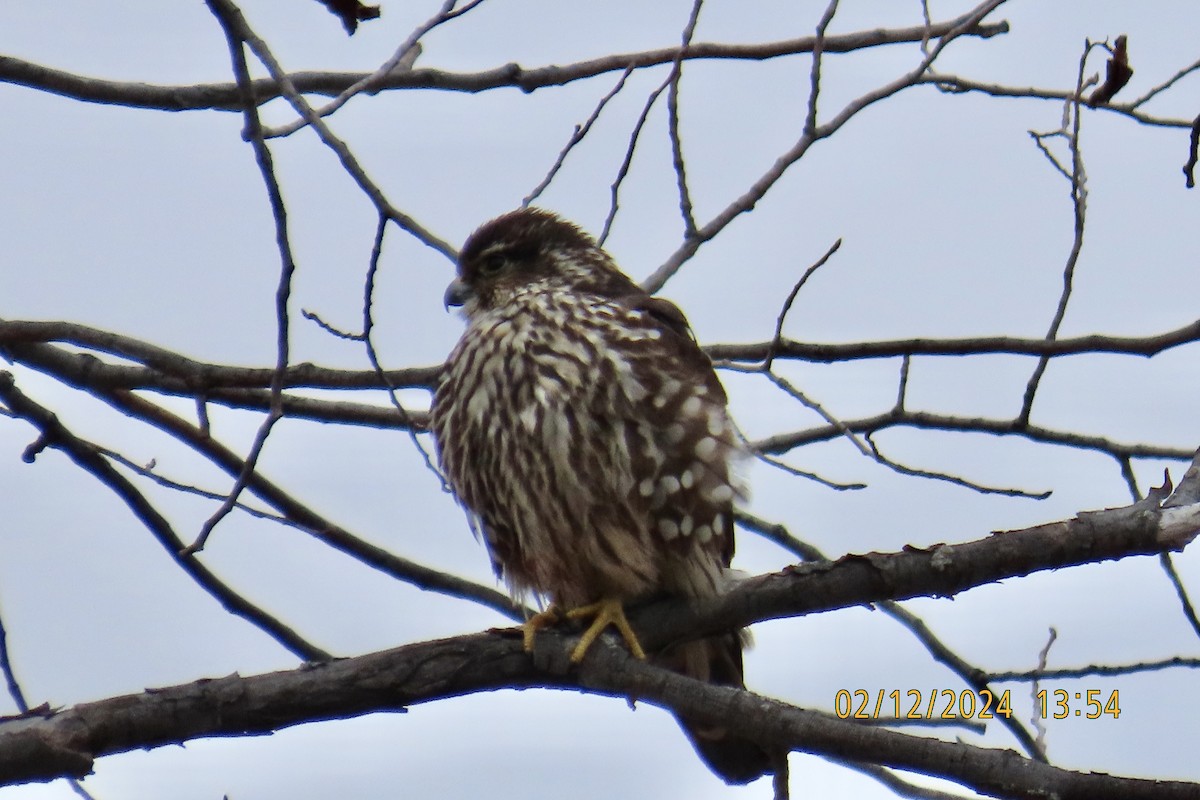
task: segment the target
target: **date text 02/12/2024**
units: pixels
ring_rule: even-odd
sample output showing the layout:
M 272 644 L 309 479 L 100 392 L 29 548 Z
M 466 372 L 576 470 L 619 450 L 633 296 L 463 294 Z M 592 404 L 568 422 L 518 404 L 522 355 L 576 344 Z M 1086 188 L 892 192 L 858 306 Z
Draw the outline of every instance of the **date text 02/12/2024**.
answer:
M 1013 713 L 1010 689 L 994 694 L 986 689 L 977 691 L 966 689 L 957 692 L 952 690 L 880 689 L 873 693 L 865 689 L 840 689 L 835 693 L 834 710 L 839 719 L 887 719 L 887 711 L 893 719 L 992 719 L 998 716 L 1009 718 Z M 1096 689 L 1072 692 L 1062 689 L 1052 690 L 1040 689 L 1035 696 L 1035 713 L 1042 719 L 1065 719 L 1071 717 L 1098 719 L 1106 715 L 1116 720 L 1120 715 L 1119 690 L 1104 691 Z

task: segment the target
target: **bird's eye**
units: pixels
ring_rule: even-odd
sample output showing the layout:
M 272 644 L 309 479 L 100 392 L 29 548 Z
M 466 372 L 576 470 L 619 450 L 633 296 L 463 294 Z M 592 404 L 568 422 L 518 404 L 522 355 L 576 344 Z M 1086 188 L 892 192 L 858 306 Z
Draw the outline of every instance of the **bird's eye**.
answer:
M 508 262 L 508 258 L 501 252 L 493 252 L 484 257 L 480 265 L 480 270 L 483 275 L 494 275 L 498 273 L 505 267 Z

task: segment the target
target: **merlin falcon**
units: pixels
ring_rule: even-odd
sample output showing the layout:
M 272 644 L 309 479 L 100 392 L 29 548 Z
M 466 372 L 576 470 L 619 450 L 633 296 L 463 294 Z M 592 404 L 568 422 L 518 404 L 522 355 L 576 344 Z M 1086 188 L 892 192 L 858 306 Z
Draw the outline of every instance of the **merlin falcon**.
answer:
M 732 505 L 740 490 L 730 464 L 742 453 L 741 441 L 727 414 L 726 395 L 709 360 L 696 343 L 683 313 L 672 303 L 649 295 L 620 271 L 611 257 L 578 227 L 547 211 L 527 207 L 488 221 L 469 237 L 459 256 L 458 275 L 445 292 L 446 306 L 462 306 L 467 328 L 445 364 L 432 403 L 431 425 L 445 477 L 483 538 L 496 571 L 516 595 L 534 593 L 551 604 L 525 624 L 525 649 L 531 649 L 536 630 L 564 618 L 592 620 L 571 656 L 578 663 L 603 629 L 616 627 L 635 656 L 709 683 L 742 687 L 742 633 L 732 632 L 645 653 L 625 618 L 624 607 L 657 598 L 703 599 L 722 593 L 734 549 Z M 770 758 L 757 743 L 683 718 L 681 724 L 708 765 L 728 783 L 746 783 L 770 770 Z

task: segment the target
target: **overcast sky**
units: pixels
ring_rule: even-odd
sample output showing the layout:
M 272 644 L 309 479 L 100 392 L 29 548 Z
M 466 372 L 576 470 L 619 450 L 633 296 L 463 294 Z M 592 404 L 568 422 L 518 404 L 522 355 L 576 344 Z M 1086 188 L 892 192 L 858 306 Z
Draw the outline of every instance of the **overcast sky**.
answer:
M 802 271 L 840 238 L 844 246 L 800 294 L 784 332 L 799 341 L 840 342 L 919 336 L 1044 335 L 1056 307 L 1073 230 L 1068 186 L 1027 135 L 1061 125 L 1062 103 L 943 94 L 922 87 L 873 106 L 797 163 L 759 206 L 707 245 L 662 291 L 684 307 L 702 343 L 768 340 L 781 302 Z M 215 364 L 274 364 L 273 298 L 279 265 L 264 188 L 235 113 L 208 111 L 169 113 L 83 103 L 0 82 L 0 319 L 70 320 L 133 336 Z M 102 759 L 84 785 L 100 799 L 468 796 L 769 798 L 769 780 L 729 789 L 704 769 L 670 716 L 651 707 L 563 692 L 498 692 L 250 739 L 209 740 Z M 64 705 L 214 676 L 293 668 L 295 658 L 194 586 L 110 492 L 53 450 L 22 464 L 32 428 L 0 416 L 0 608 L 15 668 L 30 702 Z M 1004 497 L 890 473 L 839 440 L 789 453 L 789 464 L 868 489 L 843 493 L 755 464 L 752 509 L 833 555 L 961 541 L 1128 502 L 1130 492 L 1111 458 L 1014 439 L 896 430 L 877 438 L 887 454 L 906 464 L 1052 495 L 1044 501 Z M 355 99 L 329 121 L 392 201 L 456 247 L 477 224 L 521 203 L 619 74 L 533 92 L 393 92 Z M 1062 334 L 1142 335 L 1174 329 L 1198 318 L 1196 195 L 1183 187 L 1188 132 L 1094 111 L 1082 118 L 1089 196 L 1087 236 Z M 1059 631 L 1050 666 L 1135 662 L 1200 651 L 1156 558 L 1137 558 L 982 587 L 955 598 L 906 604 L 970 662 L 992 670 L 1031 669 L 1052 625 Z M 215 531 L 202 559 L 227 582 L 331 652 L 350 655 L 504 624 L 493 611 L 409 588 L 286 528 L 234 514 Z M 494 586 L 485 553 L 404 433 L 283 421 L 262 454 L 262 472 L 361 537 L 421 562 Z M 179 85 L 232 79 L 222 31 L 202 3 L 0 3 L 0 54 L 87 76 Z M 1085 39 L 1127 34 L 1135 75 L 1121 97 L 1133 99 L 1198 59 L 1193 3 L 1011 2 L 990 18 L 1010 21 L 1009 35 L 952 44 L 939 69 L 1009 87 L 1072 88 Z M 272 143 L 298 260 L 293 300 L 293 360 L 363 370 L 365 353 L 298 317 L 303 308 L 347 329 L 358 326 L 375 215 L 367 199 L 309 130 Z M 811 60 L 799 55 L 766 62 L 688 62 L 680 98 L 689 180 L 701 223 L 741 194 L 800 134 Z M 678 44 L 690 1 L 492 0 L 428 37 L 418 65 L 462 71 L 551 64 Z M 756 625 L 746 684 L 803 706 L 830 710 L 837 689 L 962 689 L 902 627 L 868 609 Z M 1052 364 L 1032 418 L 1046 426 L 1181 449 L 1197 447 L 1198 349 L 1191 346 L 1151 359 L 1081 357 Z M 1200 709 L 1194 671 L 1090 682 L 1085 688 L 1121 691 L 1122 717 L 1049 725 L 1049 757 L 1064 767 L 1200 781 L 1193 738 L 1163 732 L 1194 729 Z M 441 304 L 453 264 L 394 228 L 388 237 L 374 307 L 381 360 L 389 367 L 439 364 L 463 327 Z M 373 70 L 439 2 L 389 2 L 351 38 L 317 2 L 245 2 L 246 17 L 288 70 Z M 634 278 L 644 279 L 680 245 L 681 229 L 663 101 L 658 102 L 625 187 L 608 249 Z M 599 233 L 633 124 L 666 67 L 634 74 L 539 202 Z M 15 368 L 19 385 L 77 431 L 169 476 L 223 492 L 229 479 L 172 441 L 29 369 Z M 913 361 L 909 406 L 1000 419 L 1016 413 L 1033 361 L 1002 357 Z M 841 419 L 885 411 L 894 402 L 899 363 L 884 359 L 831 366 L 786 364 L 779 370 Z M 708 0 L 695 40 L 763 43 L 812 33 L 823 4 Z M 920 63 L 915 43 L 826 58 L 821 119 Z M 736 416 L 750 440 L 820 422 L 758 379 L 724 373 Z M 795 796 L 891 797 L 878 783 L 811 756 L 792 756 Z M 842 4 L 830 33 L 921 23 L 919 2 Z M 1200 110 L 1200 78 L 1191 75 L 1143 109 L 1159 118 L 1192 119 Z M 195 536 L 213 504 L 146 486 L 185 538 Z M 742 532 L 735 566 L 759 574 L 795 561 L 778 547 Z M 214 435 L 244 453 L 260 418 L 213 408 Z M 63 782 L 0 790 L 0 800 L 75 797 Z M 1200 596 L 1200 559 L 1193 548 L 1174 559 L 1185 586 Z M 1142 491 L 1184 462 L 1137 461 Z M 968 740 L 1016 748 L 997 726 Z M 934 3 L 935 19 L 961 14 L 966 3 Z M 277 101 L 263 112 L 272 125 L 293 118 Z M 1028 685 L 1009 684 L 1027 716 Z M 414 391 L 403 397 L 418 409 L 429 399 Z M 185 416 L 190 402 L 163 401 Z

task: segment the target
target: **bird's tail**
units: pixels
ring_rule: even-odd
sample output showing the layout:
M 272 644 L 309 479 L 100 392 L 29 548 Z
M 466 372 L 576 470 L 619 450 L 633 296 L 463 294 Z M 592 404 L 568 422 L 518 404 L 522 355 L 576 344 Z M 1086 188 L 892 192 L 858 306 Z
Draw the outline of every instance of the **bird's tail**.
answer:
M 772 756 L 754 740 L 738 737 L 722 726 L 696 723 L 681 715 L 677 715 L 679 722 L 703 760 L 724 781 L 731 784 L 745 784 L 773 770 Z M 706 639 L 688 642 L 668 648 L 653 658 L 657 663 L 672 670 L 708 683 L 743 688 L 742 639 L 741 634 L 732 633 Z

